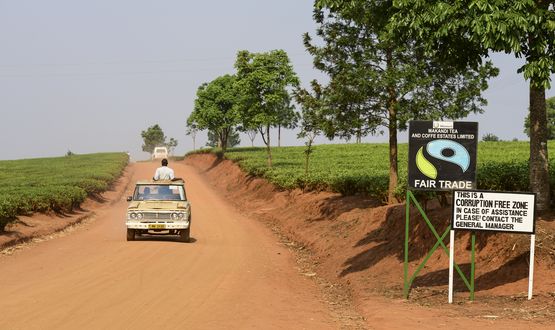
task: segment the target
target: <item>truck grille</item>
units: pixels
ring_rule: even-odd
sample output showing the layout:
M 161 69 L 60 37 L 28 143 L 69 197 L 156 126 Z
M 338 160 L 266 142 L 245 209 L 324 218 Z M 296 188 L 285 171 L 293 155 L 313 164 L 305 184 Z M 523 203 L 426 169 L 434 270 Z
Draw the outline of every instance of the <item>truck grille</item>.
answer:
M 162 219 L 164 220 L 171 219 L 171 213 L 150 212 L 144 212 L 143 214 L 143 218 L 151 220 L 152 219 Z

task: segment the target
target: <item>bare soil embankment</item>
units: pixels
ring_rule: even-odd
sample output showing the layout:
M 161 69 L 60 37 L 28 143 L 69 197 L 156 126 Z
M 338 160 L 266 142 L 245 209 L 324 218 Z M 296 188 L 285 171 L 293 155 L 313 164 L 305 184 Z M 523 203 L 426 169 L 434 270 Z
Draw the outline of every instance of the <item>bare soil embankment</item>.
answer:
M 423 325 L 428 317 L 447 316 L 450 323 L 456 318 L 459 325 L 479 324 L 498 325 L 504 320 L 517 327 L 544 326 L 555 319 L 555 216 L 551 214 L 540 217 L 537 222 L 536 266 L 533 301 L 526 300 L 528 280 L 530 237 L 525 235 L 479 233 L 477 237 L 476 278 L 476 302 L 469 302 L 467 289 L 458 277 L 455 281 L 455 304 L 447 306 L 448 256 L 440 248 L 435 252 L 414 282 L 408 303 L 402 297 L 403 273 L 403 250 L 405 219 L 405 204 L 381 205 L 378 201 L 360 196 L 344 196 L 328 192 L 281 191 L 262 179 L 246 175 L 231 161 L 219 159 L 209 154 L 189 156 L 184 162 L 197 168 L 210 183 L 221 192 L 243 213 L 267 223 L 291 240 L 291 245 L 299 250 L 309 250 L 311 266 L 315 276 L 349 291 L 357 307 L 368 318 L 384 320 L 410 311 L 413 316 L 407 319 L 406 326 Z M 414 271 L 437 240 L 414 208 L 411 212 L 410 271 Z M 456 261 L 466 274 L 470 274 L 470 237 L 468 233 L 458 232 L 456 239 Z M 451 208 L 442 208 L 432 201 L 428 208 L 428 216 L 440 233 L 449 225 Z M 529 320 L 522 323 L 509 320 Z M 376 307 L 381 312 L 376 316 Z M 394 326 L 403 326 L 402 321 Z

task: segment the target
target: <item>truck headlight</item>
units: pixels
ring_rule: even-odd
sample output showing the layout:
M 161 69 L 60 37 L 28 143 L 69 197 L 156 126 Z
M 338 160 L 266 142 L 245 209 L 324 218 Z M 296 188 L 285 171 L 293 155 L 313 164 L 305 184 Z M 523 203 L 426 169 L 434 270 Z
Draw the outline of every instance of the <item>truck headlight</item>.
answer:
M 132 212 L 128 214 L 128 218 L 133 220 L 137 218 L 137 214 Z
M 143 219 L 143 214 L 141 213 L 137 213 L 136 218 L 137 216 L 138 221 L 139 220 Z

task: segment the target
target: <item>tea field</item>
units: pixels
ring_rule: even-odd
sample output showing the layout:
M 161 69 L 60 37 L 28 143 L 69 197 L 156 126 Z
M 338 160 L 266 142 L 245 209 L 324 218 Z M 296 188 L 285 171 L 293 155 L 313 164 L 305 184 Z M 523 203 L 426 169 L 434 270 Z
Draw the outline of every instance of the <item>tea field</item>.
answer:
M 235 161 L 246 173 L 265 178 L 277 186 L 285 189 L 300 188 L 307 190 L 329 190 L 347 195 L 361 193 L 386 200 L 389 176 L 388 145 L 384 143 L 378 144 L 352 144 L 316 145 L 310 159 L 309 173 L 305 176 L 305 147 L 272 147 L 273 168 L 267 168 L 266 150 L 262 147 L 248 148 L 231 148 L 225 154 L 226 158 Z M 478 149 L 477 180 L 479 189 L 511 191 L 527 191 L 529 184 L 528 171 L 529 143 L 520 141 L 504 142 L 479 142 Z M 403 200 L 406 190 L 407 174 L 408 144 L 399 144 L 399 188 L 396 195 Z M 555 182 L 555 161 L 551 159 L 551 180 Z M 551 142 L 548 145 L 550 155 L 555 155 L 555 144 Z M 198 152 L 219 152 L 211 149 Z
M 0 231 L 2 231 L 7 223 L 14 219 L 17 215 L 51 211 L 58 212 L 70 211 L 84 201 L 87 196 L 105 191 L 120 176 L 128 161 L 127 153 L 98 153 L 96 154 L 74 155 L 63 157 L 0 161 Z

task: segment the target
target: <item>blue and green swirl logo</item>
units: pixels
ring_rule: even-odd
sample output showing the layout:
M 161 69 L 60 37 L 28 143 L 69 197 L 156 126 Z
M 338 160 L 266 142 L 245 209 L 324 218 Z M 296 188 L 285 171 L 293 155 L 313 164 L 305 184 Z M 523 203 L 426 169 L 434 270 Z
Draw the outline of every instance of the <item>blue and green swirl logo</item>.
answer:
M 470 156 L 466 148 L 457 142 L 450 140 L 439 139 L 431 141 L 426 145 L 426 150 L 428 154 L 434 158 L 452 163 L 457 165 L 461 168 L 463 173 L 469 168 L 470 162 Z M 438 174 L 437 168 L 424 156 L 423 147 L 418 150 L 416 157 L 416 164 L 420 172 L 430 179 L 436 179 Z M 451 155 L 445 155 L 445 151 L 450 150 Z

